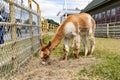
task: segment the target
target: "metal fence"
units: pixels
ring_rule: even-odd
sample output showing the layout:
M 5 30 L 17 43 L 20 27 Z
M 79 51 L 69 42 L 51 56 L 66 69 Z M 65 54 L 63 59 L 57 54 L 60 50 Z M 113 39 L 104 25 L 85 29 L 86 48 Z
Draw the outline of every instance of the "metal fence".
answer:
M 9 18 L 9 20 L 4 22 L 0 22 L 0 27 L 4 28 L 3 29 L 4 35 L 4 43 L 2 44 L 0 44 L 0 78 L 2 78 L 11 74 L 16 70 L 25 62 L 32 56 L 40 49 L 40 16 L 40 9 L 38 4 L 33 0 L 20 0 L 23 1 L 21 4 L 17 1 L 21 1 L 19 0 L 1 0 L 1 3 L 4 3 L 5 9 L 6 11 L 6 8 L 10 8 L 5 12 L 10 16 L 5 18 Z M 32 9 L 32 6 L 36 6 L 36 9 Z M 23 4 L 28 4 L 28 6 L 27 6 Z M 26 1 L 25 3 L 23 2 Z M 37 11 L 32 11 L 35 10 Z M 33 4 L 35 5 L 32 5 Z M 6 7 L 7 6 L 9 7 Z M 18 22 L 20 23 L 17 23 Z
M 120 22 L 118 22 L 114 23 L 102 24 L 98 24 L 96 27 L 95 36 L 97 37 L 101 37 L 114 38 L 120 38 Z

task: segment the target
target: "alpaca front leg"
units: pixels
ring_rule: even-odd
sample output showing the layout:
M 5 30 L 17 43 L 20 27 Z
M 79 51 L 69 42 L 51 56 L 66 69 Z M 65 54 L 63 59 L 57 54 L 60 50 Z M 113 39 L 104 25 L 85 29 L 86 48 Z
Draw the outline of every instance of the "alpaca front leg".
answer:
M 73 49 L 73 53 L 75 58 L 78 59 L 79 57 L 78 56 L 80 45 L 80 35 L 78 35 L 74 37 L 73 42 L 73 46 L 74 44 Z
M 82 39 L 81 37 L 84 49 L 84 55 L 87 56 L 88 52 L 87 41 L 87 37 L 86 36 L 82 36 Z
M 63 60 L 67 60 L 68 53 L 69 51 L 68 38 L 65 37 L 64 40 L 64 48 L 63 49 L 64 53 Z

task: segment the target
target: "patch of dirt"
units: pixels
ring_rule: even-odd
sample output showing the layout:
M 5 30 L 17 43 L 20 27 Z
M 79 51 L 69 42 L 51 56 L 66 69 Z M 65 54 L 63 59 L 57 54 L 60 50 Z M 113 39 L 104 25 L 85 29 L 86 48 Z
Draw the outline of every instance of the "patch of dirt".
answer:
M 40 63 L 40 59 L 38 58 L 33 58 L 30 60 L 24 65 L 20 68 L 16 74 L 8 79 L 9 80 L 75 80 L 73 79 L 77 80 L 76 79 L 78 80 L 78 76 L 79 77 L 77 73 L 81 70 L 85 68 L 88 69 L 89 69 L 91 65 L 94 65 L 99 61 L 93 57 L 89 58 L 83 58 L 82 56 L 82 58 L 75 60 L 77 59 L 70 58 L 69 60 L 65 61 L 60 61 L 59 58 L 51 58 L 52 60 L 51 59 L 51 64 L 49 65 L 43 65 Z

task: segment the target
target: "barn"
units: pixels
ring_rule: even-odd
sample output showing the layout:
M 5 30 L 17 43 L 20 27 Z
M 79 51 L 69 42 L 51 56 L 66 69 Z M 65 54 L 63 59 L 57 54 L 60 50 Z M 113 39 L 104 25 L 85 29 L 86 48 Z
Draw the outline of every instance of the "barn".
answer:
M 91 14 L 94 19 L 95 19 L 97 26 L 95 32 L 95 36 L 98 37 L 103 37 L 116 38 L 120 38 L 120 0 L 94 0 L 86 6 L 81 12 L 85 12 Z
M 93 0 L 90 4 L 86 5 L 88 6 L 84 8 L 85 9 L 81 11 L 84 12 L 86 12 L 91 14 L 96 21 L 97 24 L 109 23 L 116 22 L 120 22 L 120 0 Z

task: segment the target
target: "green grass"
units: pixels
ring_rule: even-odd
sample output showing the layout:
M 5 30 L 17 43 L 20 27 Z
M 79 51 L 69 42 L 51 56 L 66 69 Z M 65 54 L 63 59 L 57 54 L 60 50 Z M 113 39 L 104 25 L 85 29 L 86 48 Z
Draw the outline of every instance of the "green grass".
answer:
M 96 41 L 96 47 L 94 52 L 94 56 L 98 59 L 102 60 L 101 61 L 99 64 L 93 65 L 91 66 L 90 70 L 83 69 L 81 72 L 80 70 L 78 74 L 79 74 L 80 77 L 82 74 L 86 74 L 87 76 L 88 77 L 92 80 L 96 78 L 96 79 L 101 80 L 120 80 L 120 47 L 119 43 L 120 45 L 120 40 L 118 39 L 112 39 L 106 38 L 108 39 L 104 38 L 97 38 Z
M 43 43 L 46 44 L 51 40 L 52 36 L 48 35 L 47 36 L 43 36 L 42 39 Z
M 94 65 L 91 66 L 89 70 L 85 69 L 79 71 L 79 73 L 77 73 L 79 77 L 86 75 L 88 75 L 86 76 L 90 79 L 88 80 L 120 80 L 120 39 L 103 38 L 102 38 L 96 38 L 96 42 L 95 46 L 94 57 L 97 57 L 95 58 L 100 59 L 100 62 L 98 64 Z M 55 50 L 53 53 L 54 53 L 53 56 L 57 57 L 63 55 L 63 43 L 61 43 Z M 49 40 L 50 40 L 52 36 L 43 36 L 44 40 L 43 42 L 46 44 L 47 44 Z M 70 48 L 70 53 L 69 57 L 73 56 L 72 55 L 72 51 Z

